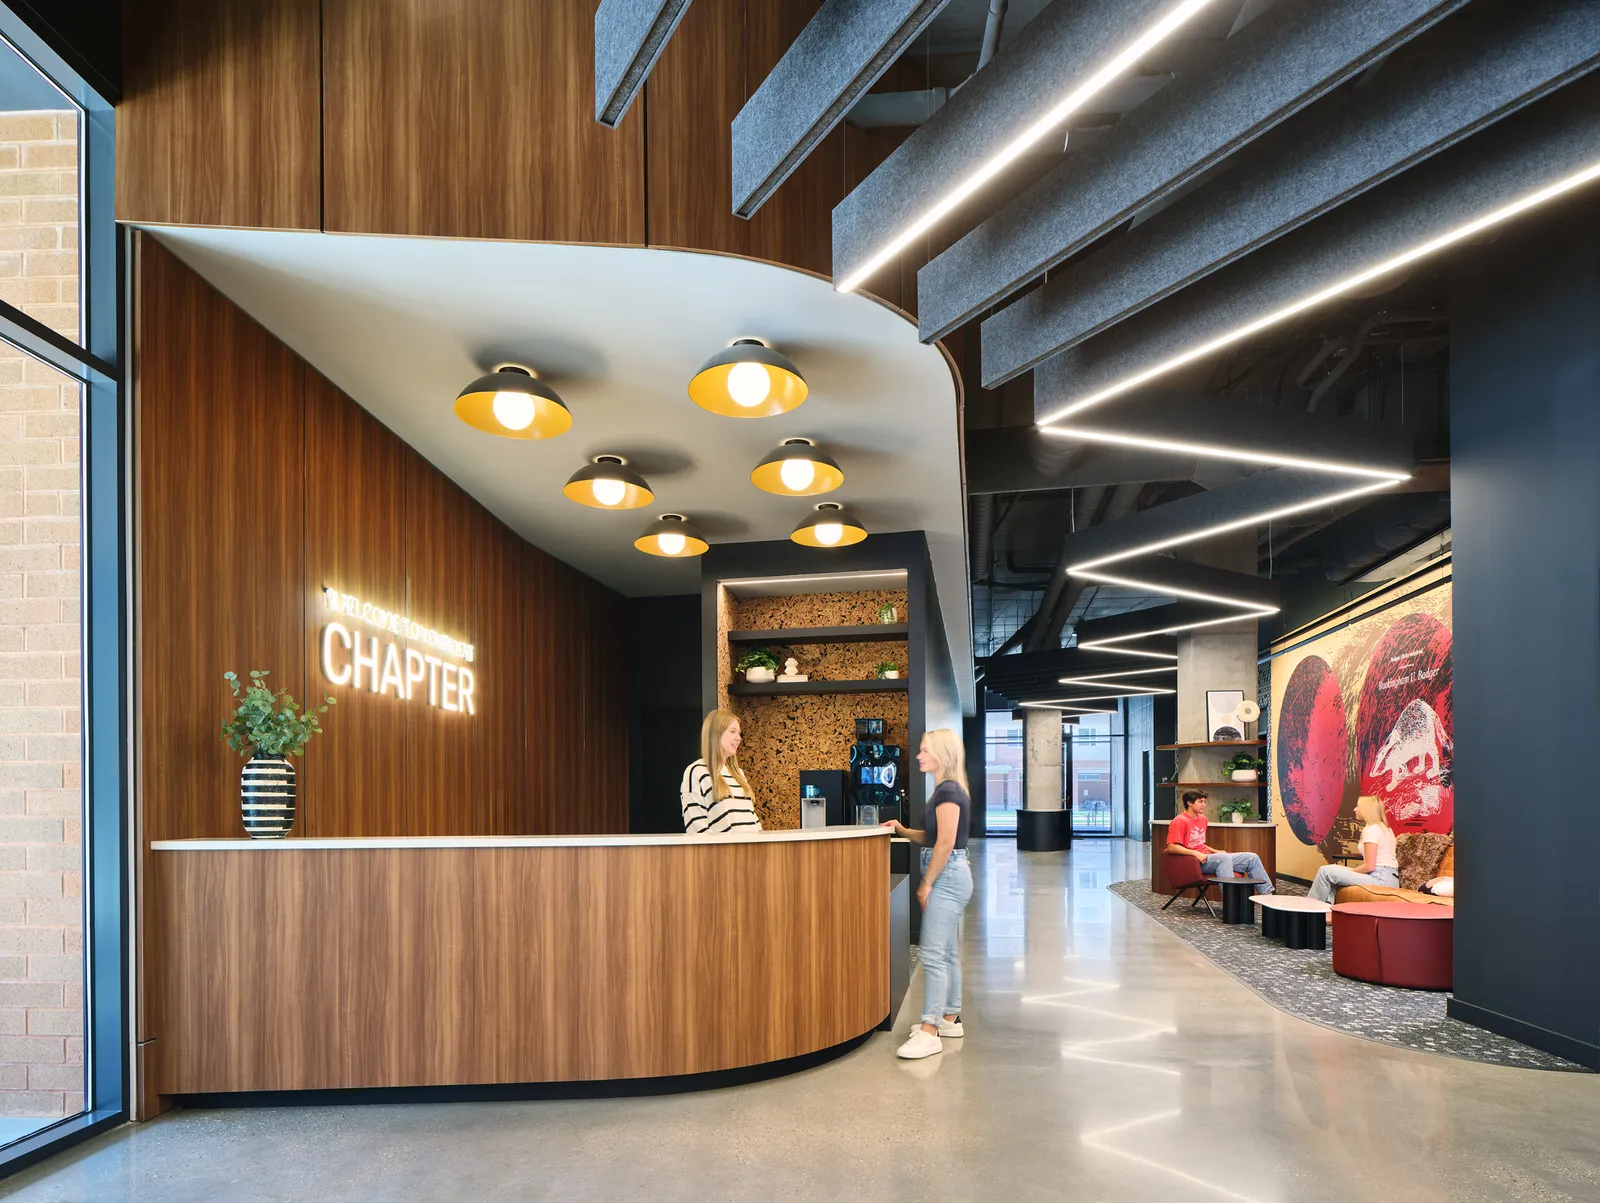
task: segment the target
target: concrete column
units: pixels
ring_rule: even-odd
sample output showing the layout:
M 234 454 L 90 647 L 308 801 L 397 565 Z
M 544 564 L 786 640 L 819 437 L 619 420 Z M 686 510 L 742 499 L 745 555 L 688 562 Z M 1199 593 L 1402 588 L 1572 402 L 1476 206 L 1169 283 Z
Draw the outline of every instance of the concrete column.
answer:
M 1258 623 L 1250 620 L 1183 633 L 1177 637 L 1177 742 L 1209 741 L 1205 692 L 1212 690 L 1240 690 L 1246 700 L 1257 700 Z M 1257 570 L 1257 533 L 1253 528 L 1201 542 L 1190 557 L 1194 562 L 1254 575 Z M 1218 781 L 1222 764 L 1232 753 L 1224 749 L 1196 749 L 1178 753 L 1178 781 Z
M 1062 806 L 1062 718 L 1059 710 L 1030 707 L 1024 710 L 1024 808 L 1030 810 L 1060 810 Z

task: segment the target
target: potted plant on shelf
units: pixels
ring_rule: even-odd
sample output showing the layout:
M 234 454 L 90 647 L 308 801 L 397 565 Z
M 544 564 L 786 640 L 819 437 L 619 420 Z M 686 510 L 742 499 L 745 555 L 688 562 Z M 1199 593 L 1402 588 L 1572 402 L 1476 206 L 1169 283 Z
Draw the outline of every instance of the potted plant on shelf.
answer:
M 898 679 L 900 675 L 898 666 L 892 662 L 882 662 L 877 667 L 875 671 L 875 679 Z
M 754 646 L 734 665 L 737 672 L 743 673 L 747 682 L 755 684 L 772 683 L 781 664 L 771 649 L 765 646 Z
M 1228 776 L 1228 780 L 1241 783 L 1253 783 L 1260 779 L 1259 775 L 1265 770 L 1265 762 L 1250 753 L 1242 752 L 1232 757 L 1224 763 L 1223 770 Z
M 1253 804 L 1247 800 L 1241 799 L 1234 799 L 1222 803 L 1220 810 L 1221 814 L 1226 815 L 1233 824 L 1241 824 L 1245 822 L 1247 817 L 1253 815 L 1254 811 Z
M 313 736 L 322 732 L 319 719 L 336 701 L 328 696 L 320 707 L 303 711 L 287 691 L 272 691 L 265 682 L 268 670 L 251 670 L 247 686 L 232 671 L 224 674 L 238 703 L 230 720 L 221 726 L 221 739 L 238 754 L 249 757 L 240 774 L 241 816 L 246 833 L 252 838 L 284 838 L 293 826 L 296 809 L 296 775 L 288 756 L 301 754 Z

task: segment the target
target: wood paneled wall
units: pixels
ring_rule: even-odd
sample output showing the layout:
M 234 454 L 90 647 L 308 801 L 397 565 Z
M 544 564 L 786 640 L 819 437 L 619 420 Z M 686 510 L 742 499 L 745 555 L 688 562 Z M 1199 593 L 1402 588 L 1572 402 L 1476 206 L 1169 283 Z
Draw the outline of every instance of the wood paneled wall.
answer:
M 128 98 L 119 113 L 117 214 L 123 221 L 669 247 L 745 255 L 830 275 L 832 209 L 909 131 L 836 129 L 750 222 L 731 214 L 730 125 L 735 115 L 821 5 L 821 0 L 695 0 L 621 128 L 609 131 L 593 121 L 593 16 L 598 0 L 452 0 L 126 0 Z M 904 307 L 914 296 L 914 267 L 884 272 L 877 294 Z M 917 68 L 898 67 L 878 85 L 882 90 L 925 87 Z
M 217 739 L 231 706 L 221 673 L 265 668 L 298 699 L 333 694 L 339 701 L 298 766 L 301 798 L 296 836 L 610 833 L 627 829 L 627 703 L 621 650 L 622 598 L 521 540 L 399 439 L 151 239 L 142 237 L 138 249 L 138 346 L 141 802 L 144 839 L 239 836 L 238 758 Z M 325 683 L 317 666 L 323 585 L 350 592 L 476 644 L 478 714 L 471 716 Z
M 300 229 L 320 229 L 323 181 L 321 172 L 319 0 L 124 0 L 124 98 L 117 111 L 115 205 L 118 219 L 158 223 Z

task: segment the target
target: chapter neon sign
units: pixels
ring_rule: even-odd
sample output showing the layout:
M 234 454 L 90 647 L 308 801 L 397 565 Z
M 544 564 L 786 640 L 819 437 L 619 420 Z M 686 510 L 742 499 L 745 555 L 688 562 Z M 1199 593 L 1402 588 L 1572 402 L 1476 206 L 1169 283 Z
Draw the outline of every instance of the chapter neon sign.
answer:
M 323 627 L 320 639 L 320 662 L 323 675 L 330 683 L 397 697 L 406 701 L 426 699 L 426 704 L 448 711 L 475 714 L 475 672 L 465 665 L 451 661 L 474 661 L 475 646 L 409 620 L 407 616 L 365 603 L 358 596 L 323 588 L 324 610 L 351 620 L 351 624 L 332 619 Z M 408 641 L 403 648 L 396 640 L 351 629 L 362 624 Z

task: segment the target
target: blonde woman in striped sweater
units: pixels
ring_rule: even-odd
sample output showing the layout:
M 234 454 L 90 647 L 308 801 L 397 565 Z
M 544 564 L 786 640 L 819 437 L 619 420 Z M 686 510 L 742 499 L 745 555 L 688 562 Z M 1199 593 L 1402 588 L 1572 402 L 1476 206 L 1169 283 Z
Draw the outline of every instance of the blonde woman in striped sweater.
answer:
M 709 713 L 703 722 L 700 741 L 701 757 L 686 767 L 680 786 L 680 799 L 686 833 L 760 832 L 763 828 L 755 811 L 748 781 L 737 759 L 741 738 L 739 720 L 731 712 L 719 709 Z

